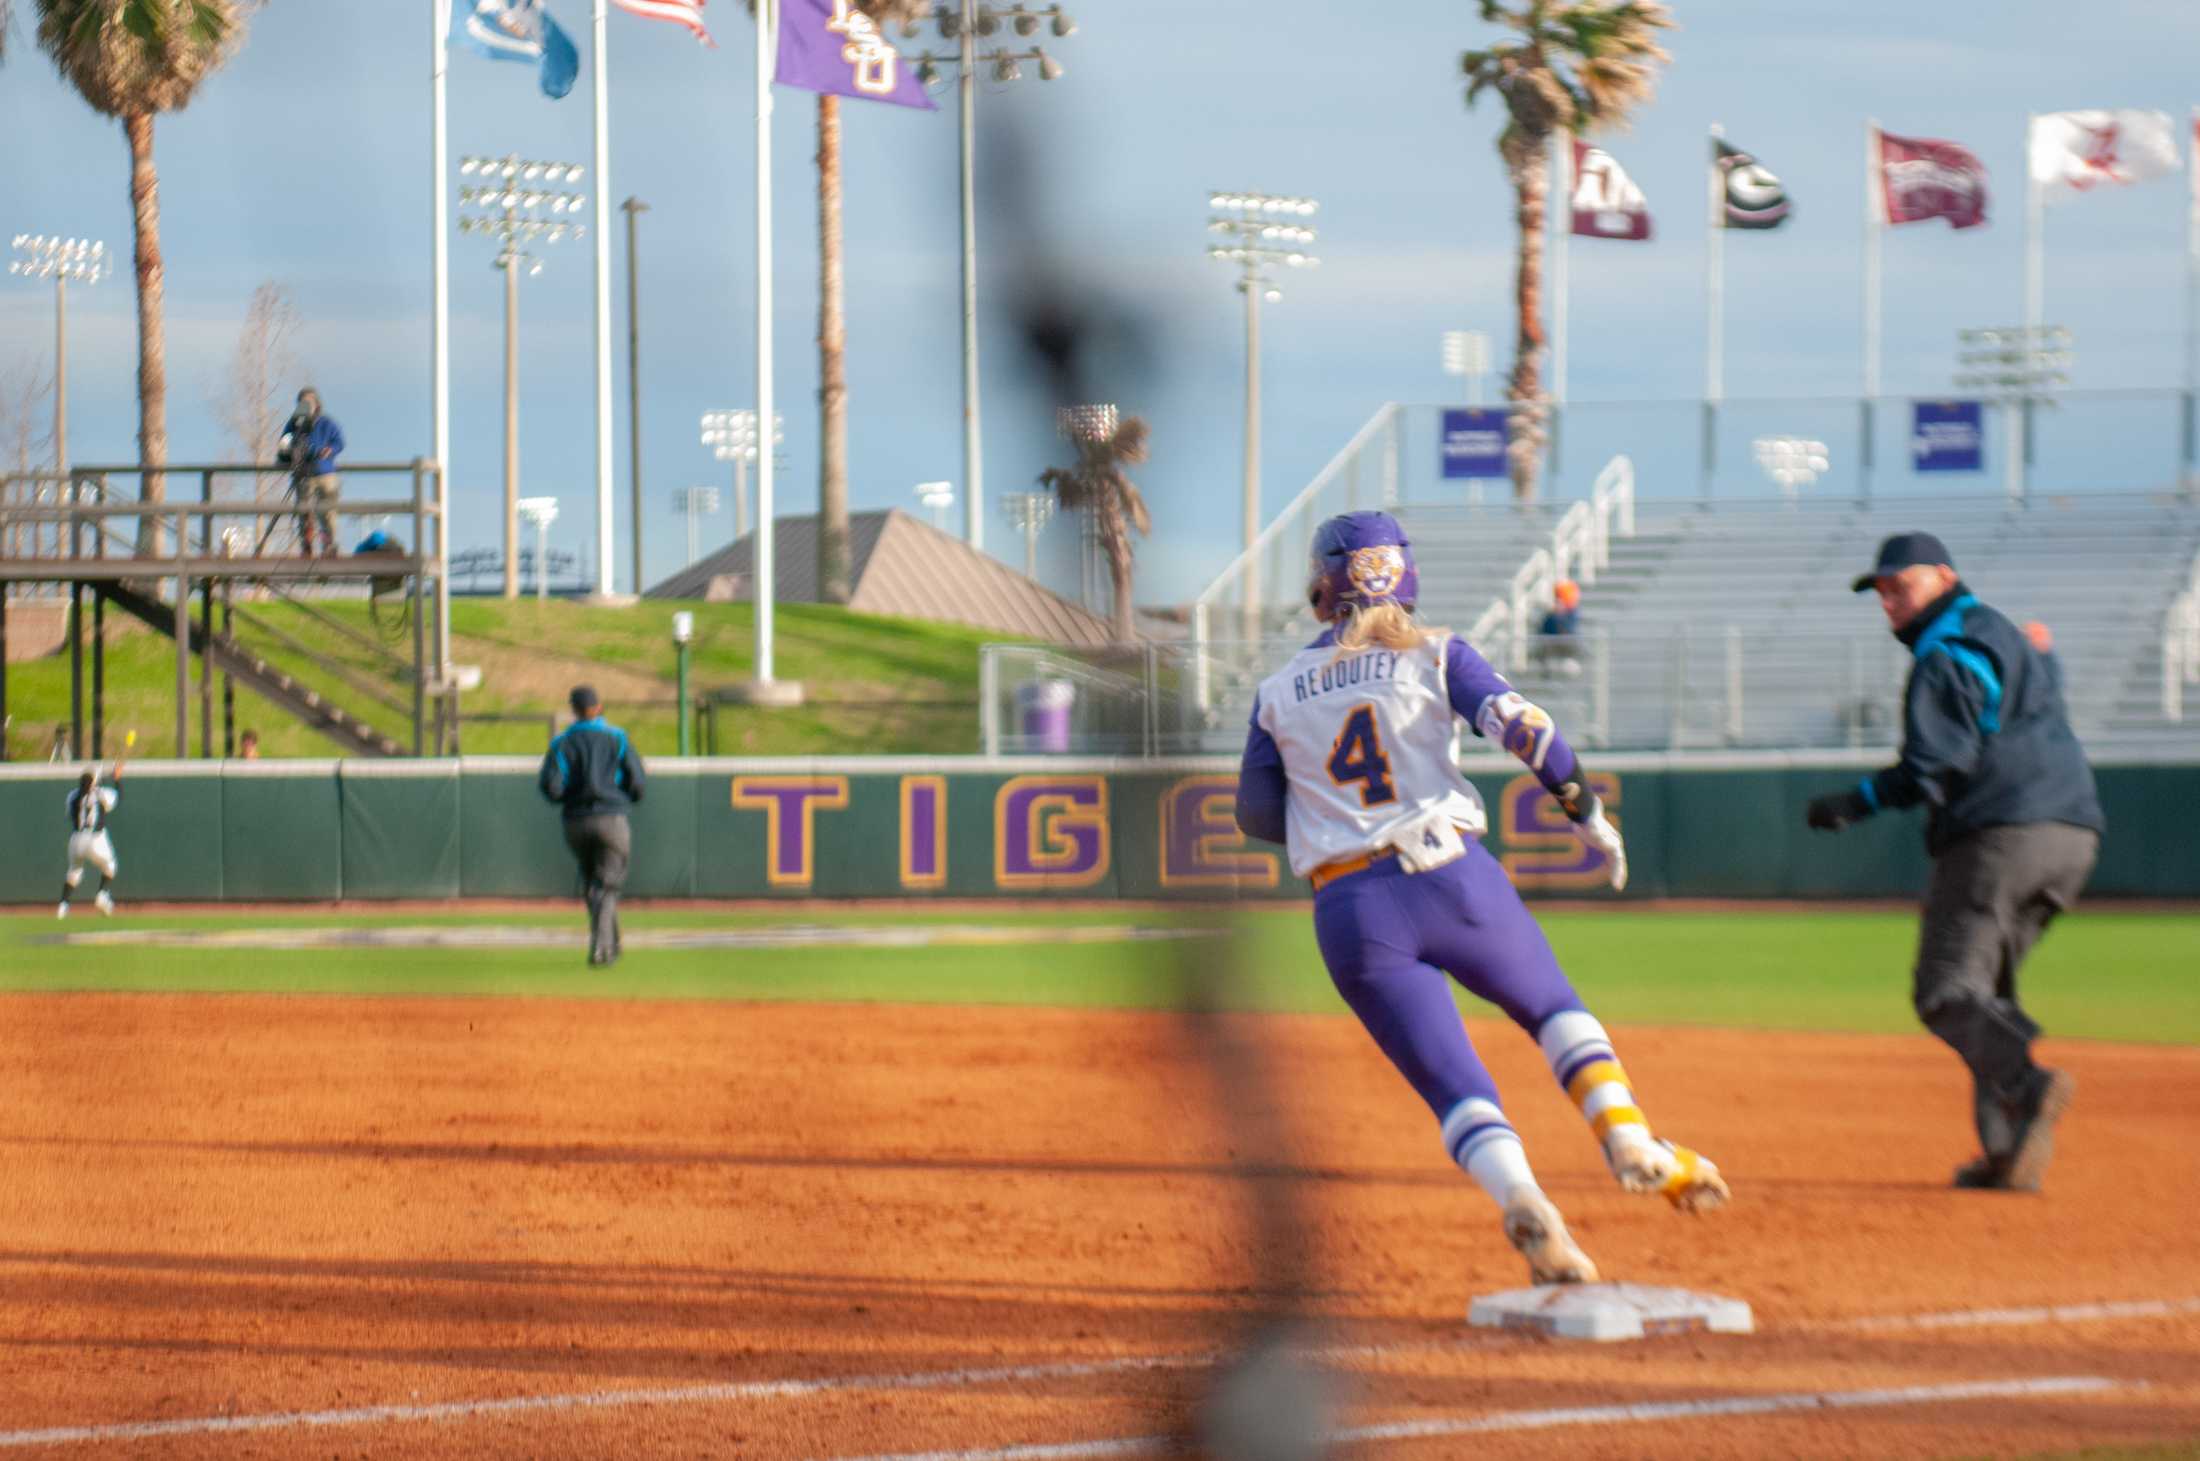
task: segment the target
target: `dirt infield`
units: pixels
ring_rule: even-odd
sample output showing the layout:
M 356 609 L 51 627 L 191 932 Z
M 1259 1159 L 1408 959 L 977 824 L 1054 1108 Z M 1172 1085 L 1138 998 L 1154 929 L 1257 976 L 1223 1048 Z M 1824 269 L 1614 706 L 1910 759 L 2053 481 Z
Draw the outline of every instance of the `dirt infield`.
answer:
M 1165 1434 L 1256 1295 L 1247 1178 L 1206 1107 L 1207 1075 L 1176 1022 L 1155 1015 L 962 1008 L 23 994 L 0 1005 L 0 1450 L 191 1457 L 407 1455 L 840 1457 L 1137 1454 L 1107 1443 Z M 1290 1153 L 1270 1172 L 1311 1214 L 1317 1343 L 1347 1386 L 1339 1423 L 1382 1456 L 1982 1456 L 2200 1436 L 2200 1231 L 2192 1221 L 2200 1050 L 2063 1044 L 2047 1050 L 2082 1082 L 2045 1195 L 1959 1194 L 1944 1184 L 1966 1149 L 1961 1073 L 1926 1039 L 1625 1030 L 1621 1050 L 1655 1121 L 1720 1159 L 1738 1204 L 1702 1221 L 1617 1192 L 1529 1043 L 1507 1027 L 1475 1026 L 1546 1183 L 1609 1276 L 1715 1290 L 1753 1303 L 1760 1332 L 1587 1349 L 1464 1330 L 1468 1298 L 1523 1282 L 1483 1197 L 1444 1162 L 1432 1124 L 1354 1024 L 1340 1017 L 1246 1017 L 1237 1023 L 1283 1070 Z

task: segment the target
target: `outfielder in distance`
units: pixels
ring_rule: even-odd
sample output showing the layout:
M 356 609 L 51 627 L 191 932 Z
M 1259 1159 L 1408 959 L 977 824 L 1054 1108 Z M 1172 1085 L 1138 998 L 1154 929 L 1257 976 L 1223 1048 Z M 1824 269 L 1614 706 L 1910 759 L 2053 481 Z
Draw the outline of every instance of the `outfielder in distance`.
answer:
M 1358 511 L 1325 521 L 1313 541 L 1309 601 L 1328 630 L 1258 687 L 1237 795 L 1237 823 L 1249 836 L 1287 844 L 1293 871 L 1313 882 L 1316 939 L 1337 989 L 1387 1056 L 1436 1115 L 1447 1153 L 1502 1209 L 1505 1236 L 1527 1260 L 1535 1283 L 1596 1282 L 1597 1272 L 1538 1183 L 1492 1079 L 1468 1038 L 1445 976 L 1501 1009 L 1532 1038 L 1602 1144 L 1608 1166 L 1626 1191 L 1663 1194 L 1681 1211 L 1707 1211 L 1728 1199 L 1729 1188 L 1708 1158 L 1652 1136 L 1604 1028 L 1586 1009 L 1497 860 L 1479 844 L 1488 822 L 1481 799 L 1455 766 L 1456 716 L 1521 759 L 1558 801 L 1584 843 L 1607 857 L 1615 890 L 1626 883 L 1625 845 L 1549 715 L 1520 695 L 1464 639 L 1414 622 L 1417 576 L 1406 535 L 1387 513 Z
M 67 810 L 71 830 L 67 846 L 67 870 L 56 917 L 65 919 L 69 914 L 72 895 L 79 886 L 87 864 L 99 872 L 100 880 L 94 901 L 101 914 L 112 915 L 114 905 L 110 890 L 118 872 L 118 862 L 107 828 L 108 819 L 119 803 L 119 785 L 127 762 L 117 760 L 109 779 L 112 784 L 101 785 L 97 765 L 83 772 L 76 787 L 67 796 Z

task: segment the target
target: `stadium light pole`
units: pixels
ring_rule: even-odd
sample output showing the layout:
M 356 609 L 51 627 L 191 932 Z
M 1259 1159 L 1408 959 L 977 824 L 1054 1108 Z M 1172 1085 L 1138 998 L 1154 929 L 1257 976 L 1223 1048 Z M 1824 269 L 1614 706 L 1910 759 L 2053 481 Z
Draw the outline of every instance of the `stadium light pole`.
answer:
M 12 241 L 16 257 L 9 264 L 9 273 L 34 278 L 52 277 L 55 284 L 55 344 L 53 438 L 55 471 L 67 471 L 67 284 L 72 280 L 88 285 L 99 282 L 108 273 L 108 257 L 103 241 L 54 236 L 17 234 Z
M 1445 373 L 1465 378 L 1466 405 L 1477 408 L 1483 404 L 1483 382 L 1489 370 L 1490 342 L 1487 333 L 1475 330 L 1446 330 L 1442 337 L 1442 360 Z
M 702 414 L 700 441 L 704 446 L 711 447 L 717 460 L 733 462 L 735 537 L 745 536 L 749 530 L 747 466 L 758 459 L 757 411 L 741 408 L 709 411 Z M 780 450 L 784 437 L 784 419 L 775 412 L 773 438 L 775 466 L 783 464 Z
M 715 487 L 698 486 L 674 490 L 672 494 L 672 503 L 675 509 L 686 513 L 688 552 L 686 563 L 690 567 L 699 559 L 699 516 L 715 514 L 719 507 L 719 494 Z
M 980 428 L 976 292 L 976 248 L 974 166 L 974 113 L 978 67 L 989 64 L 993 80 L 1005 83 L 1022 79 L 1022 62 L 1033 62 L 1042 81 L 1058 80 L 1065 72 L 1061 65 L 1035 44 L 1027 50 L 1002 45 L 980 52 L 978 39 L 995 35 L 1005 20 L 1019 38 L 1034 36 L 1044 21 L 1058 39 L 1075 34 L 1076 26 L 1060 5 L 999 7 L 970 0 L 934 6 L 928 18 L 943 39 L 957 42 L 954 53 L 937 55 L 926 49 L 917 58 L 917 79 L 928 88 L 939 81 L 944 66 L 957 69 L 959 104 L 959 173 L 961 245 L 961 317 L 963 385 L 963 439 L 966 540 L 972 548 L 983 548 L 983 470 Z M 904 37 L 917 37 L 926 18 L 904 22 Z
M 1830 469 L 1830 453 L 1823 441 L 1787 436 L 1756 437 L 1751 445 L 1758 465 L 1791 503 L 1797 499 L 1800 491 L 1811 486 Z
M 1317 266 L 1319 260 L 1305 250 L 1315 240 L 1315 232 L 1305 221 L 1317 212 L 1319 204 L 1305 197 L 1215 191 L 1209 198 L 1209 232 L 1223 241 L 1209 244 L 1208 257 L 1239 265 L 1237 286 L 1246 303 L 1246 358 L 1242 522 L 1244 555 L 1242 637 L 1249 643 L 1260 639 L 1259 564 L 1252 551 L 1261 529 L 1260 438 L 1260 303 L 1282 298 L 1269 273 L 1273 267 L 1301 268 Z
M 1036 580 L 1036 548 L 1038 537 L 1054 514 L 1056 504 L 1053 494 L 1045 492 L 1005 493 L 1001 499 L 1003 511 L 1024 539 L 1024 572 L 1026 577 Z
M 473 180 L 459 188 L 459 204 L 482 211 L 460 217 L 459 232 L 496 239 L 500 246 L 494 265 L 505 273 L 505 431 L 504 435 L 505 561 L 503 597 L 518 597 L 517 539 L 520 510 L 518 497 L 517 350 L 518 268 L 524 262 L 530 275 L 540 274 L 542 263 L 522 245 L 556 243 L 585 236 L 586 225 L 565 215 L 577 215 L 587 202 L 583 194 L 550 190 L 542 185 L 577 182 L 585 175 L 581 165 L 506 157 L 462 157 L 460 175 Z
M 633 593 L 642 594 L 644 583 L 642 440 L 640 417 L 640 354 L 638 262 L 638 215 L 649 210 L 650 204 L 631 196 L 620 205 L 626 215 L 628 339 L 629 351 L 630 481 L 632 513 L 632 570 Z M 602 591 L 611 591 L 607 578 Z
M 934 481 L 916 484 L 914 491 L 919 500 L 931 513 L 932 527 L 942 532 L 946 532 L 947 516 L 953 505 L 955 494 L 953 483 L 946 481 Z
M 547 535 L 549 529 L 559 516 L 559 503 L 556 497 L 539 496 L 520 499 L 518 506 L 519 512 L 537 532 L 536 557 L 536 595 L 538 603 L 546 602 L 546 588 L 548 565 Z
M 1981 390 L 2002 409 L 2005 426 L 2005 487 L 2012 501 L 2023 501 L 2027 490 L 2027 470 L 2031 447 L 2031 412 L 2036 404 L 2054 406 L 2053 390 L 2068 384 L 2074 336 L 2067 327 L 2030 324 L 2018 327 L 1996 327 L 1959 330 L 1957 360 L 1962 369 L 1952 379 L 1957 390 Z

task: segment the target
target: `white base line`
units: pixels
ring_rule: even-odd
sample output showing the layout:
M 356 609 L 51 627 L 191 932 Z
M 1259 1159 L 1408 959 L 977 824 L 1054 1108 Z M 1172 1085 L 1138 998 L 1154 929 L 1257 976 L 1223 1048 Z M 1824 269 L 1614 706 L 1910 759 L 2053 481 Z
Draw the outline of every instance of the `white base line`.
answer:
M 1443 1418 L 1341 1429 L 1325 1437 L 1332 1444 L 1458 1436 L 1479 1433 L 1838 1410 L 1893 1407 L 1997 1398 L 2073 1395 L 2125 1388 L 2121 1382 L 2099 1377 L 2074 1376 L 1854 1391 L 1808 1393 L 1508 1412 L 1475 1417 Z M 880 1454 L 853 1461 L 1085 1461 L 1089 1458 L 1166 1454 L 1180 1446 L 1175 1437 L 1149 1436 L 1083 1442 L 1026 1445 L 999 1449 Z
M 149 1439 L 189 1435 L 475 1419 L 518 1414 L 785 1398 L 841 1392 L 915 1390 L 1072 1378 L 1137 1371 L 1209 1367 L 1220 1359 L 1215 1353 L 883 1375 L 859 1375 L 803 1380 L 745 1382 L 516 1397 L 419 1405 L 385 1405 L 333 1410 L 122 1423 L 0 1432 L 0 1448 Z
M 663 1387 L 499 1398 L 420 1405 L 388 1405 L 332 1410 L 0 1431 L 0 1449 L 161 1438 L 172 1436 L 465 1420 L 519 1414 L 791 1398 L 847 1392 L 939 1389 L 1213 1366 L 1222 1356 L 1206 1353 L 911 1373 Z M 1827 1327 L 1852 1330 L 1927 1329 L 2165 1317 L 2200 1312 L 2200 1297 L 2171 1300 L 2114 1302 L 2036 1308 L 1981 1309 L 1843 1321 Z M 1343 1346 L 1312 1351 L 1315 1359 L 1374 1361 L 1411 1350 L 1486 1347 L 1464 1339 L 1449 1345 Z M 1004 1458 L 1133 1454 L 1144 1440 L 1089 1443 L 1102 1449 L 1010 1451 L 983 1454 Z
M 2200 1298 L 2096 1303 L 2040 1307 L 1983 1309 L 1904 1316 L 1888 1316 L 1847 1321 L 1833 1327 L 1861 1330 L 1961 1328 L 2169 1317 L 2200 1312 Z

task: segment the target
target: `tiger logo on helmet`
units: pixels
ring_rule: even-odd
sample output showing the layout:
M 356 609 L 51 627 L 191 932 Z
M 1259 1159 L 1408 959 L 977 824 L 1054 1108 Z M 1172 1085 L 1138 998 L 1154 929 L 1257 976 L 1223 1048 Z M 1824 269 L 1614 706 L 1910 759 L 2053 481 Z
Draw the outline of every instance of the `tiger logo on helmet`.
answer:
M 1309 601 L 1325 619 L 1340 606 L 1370 607 L 1383 602 L 1413 608 L 1419 582 L 1409 541 L 1397 521 L 1386 512 L 1362 511 L 1333 516 L 1318 527 L 1310 551 Z
M 1369 600 L 1390 597 L 1405 574 L 1404 554 L 1399 546 L 1386 544 L 1355 549 L 1348 560 L 1348 575 L 1355 589 Z

